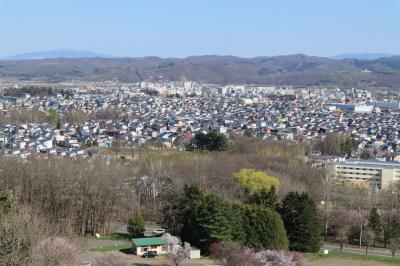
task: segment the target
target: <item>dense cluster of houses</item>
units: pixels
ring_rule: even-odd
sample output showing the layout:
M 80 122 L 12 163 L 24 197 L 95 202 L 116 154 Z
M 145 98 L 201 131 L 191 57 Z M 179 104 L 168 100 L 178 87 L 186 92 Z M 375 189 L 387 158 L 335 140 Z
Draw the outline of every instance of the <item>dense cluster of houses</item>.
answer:
M 54 155 L 65 156 L 93 156 L 93 150 L 88 147 L 111 147 L 117 143 L 134 146 L 149 145 L 166 148 L 183 149 L 197 131 L 205 132 L 214 131 L 230 136 L 248 131 L 261 138 L 275 140 L 314 140 L 323 136 L 330 132 L 338 132 L 352 136 L 357 140 L 359 152 L 371 145 L 381 150 L 397 153 L 400 142 L 399 131 L 400 111 L 398 93 L 358 89 L 290 88 L 227 85 L 223 86 L 209 84 L 203 85 L 192 82 L 185 82 L 174 84 L 155 84 L 149 83 L 125 84 L 113 89 L 100 89 L 92 85 L 81 88 L 69 88 L 67 93 L 56 92 L 46 96 L 36 96 L 25 93 L 15 97 L 3 96 L 0 106 L 4 115 L 12 109 L 34 109 L 46 114 L 53 109 L 61 116 L 78 110 L 86 115 L 85 121 L 58 124 L 42 123 L 13 123 L 0 125 L 0 145 L 4 153 L 25 158 L 32 154 L 42 156 Z M 117 118 L 104 117 L 96 114 L 104 110 L 113 111 Z M 157 95 L 147 93 L 149 89 L 157 91 Z

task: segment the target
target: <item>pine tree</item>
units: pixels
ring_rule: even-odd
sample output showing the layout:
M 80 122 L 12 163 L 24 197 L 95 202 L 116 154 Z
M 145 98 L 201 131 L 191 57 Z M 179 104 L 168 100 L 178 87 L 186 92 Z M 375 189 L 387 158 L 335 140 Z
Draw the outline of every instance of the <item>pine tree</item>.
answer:
M 133 218 L 129 219 L 128 223 L 127 230 L 130 234 L 136 237 L 137 236 L 139 236 L 143 234 L 145 230 L 145 226 L 143 217 L 139 215 L 135 215 Z
M 277 200 L 276 189 L 274 185 L 268 190 L 264 188 L 258 191 L 250 192 L 247 193 L 247 198 L 245 202 L 248 204 L 252 204 L 259 205 L 266 207 L 269 207 L 275 209 L 277 205 Z
M 280 210 L 285 226 L 289 240 L 290 245 L 289 246 L 290 250 L 302 252 L 316 252 L 320 249 L 321 235 L 321 228 L 319 223 L 317 209 L 315 204 L 309 197 L 307 193 L 290 192 L 284 199 Z
M 212 243 L 224 241 L 232 241 L 233 239 L 232 235 L 233 235 L 232 208 L 229 203 L 226 202 L 221 198 L 213 194 L 207 194 L 204 202 L 200 207 L 198 213 L 198 222 L 200 231 L 199 242 L 200 248 L 202 248 L 207 252 L 208 248 Z
M 378 238 L 382 231 L 382 227 L 381 220 L 380 216 L 377 210 L 377 208 L 373 207 L 370 211 L 369 217 L 368 219 L 369 223 L 369 227 L 371 228 L 375 235 L 375 238 Z M 375 244 L 375 240 L 373 244 L 374 246 Z
M 179 204 L 180 208 L 176 210 L 176 214 L 180 217 L 176 218 L 176 219 L 181 221 L 181 226 L 182 226 L 180 234 L 184 241 L 188 242 L 199 247 L 200 231 L 198 221 L 198 214 L 200 206 L 203 204 L 205 196 L 205 192 L 194 186 L 185 186 L 183 193 L 179 200 Z

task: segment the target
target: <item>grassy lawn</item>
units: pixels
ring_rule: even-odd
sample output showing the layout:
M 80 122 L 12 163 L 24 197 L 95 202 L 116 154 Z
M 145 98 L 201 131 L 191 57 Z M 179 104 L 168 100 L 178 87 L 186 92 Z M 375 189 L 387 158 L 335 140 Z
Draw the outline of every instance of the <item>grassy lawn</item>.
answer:
M 376 256 L 359 254 L 349 253 L 337 251 L 333 251 L 329 250 L 329 255 L 325 255 L 324 256 L 323 251 L 321 251 L 317 253 L 308 253 L 304 254 L 306 258 L 310 261 L 322 260 L 322 259 L 339 257 L 342 258 L 346 258 L 359 260 L 364 261 L 373 261 L 380 262 L 388 264 L 396 265 L 400 265 L 400 259 L 388 257 L 380 256 Z
M 138 156 L 138 158 L 143 159 L 149 158 L 156 159 L 165 158 L 173 161 L 182 159 L 198 157 L 199 156 L 207 156 L 211 153 L 207 151 L 180 151 L 173 149 L 154 149 L 134 148 L 133 151 L 134 156 Z M 110 156 L 113 159 L 115 159 L 115 153 L 111 148 L 107 148 L 103 147 L 97 150 L 103 154 Z M 118 157 L 125 155 L 127 159 L 132 160 L 132 150 L 128 148 L 124 150 L 122 150 L 118 153 Z
M 107 246 L 97 247 L 90 249 L 90 251 L 102 252 L 115 251 L 127 250 L 131 248 L 132 246 L 132 244 L 130 243 L 122 243 L 124 244 L 115 245 L 111 245 Z
M 129 234 L 119 233 L 112 233 L 114 234 L 106 235 L 101 235 L 100 238 L 94 237 L 93 238 L 100 240 L 131 240 L 132 238 Z
M 177 161 L 182 159 L 193 158 L 200 156 L 209 156 L 211 152 L 205 151 L 202 152 L 198 151 L 180 151 L 172 149 L 161 149 L 159 150 L 150 150 L 142 151 L 141 155 L 143 159 L 144 158 L 150 158 L 155 159 L 164 158 L 168 159 L 172 161 Z

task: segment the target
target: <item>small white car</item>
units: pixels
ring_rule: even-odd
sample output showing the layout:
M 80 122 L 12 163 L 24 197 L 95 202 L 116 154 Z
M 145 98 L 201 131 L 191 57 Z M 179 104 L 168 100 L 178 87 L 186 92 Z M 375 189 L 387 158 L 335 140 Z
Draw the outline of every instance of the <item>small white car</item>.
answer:
M 152 234 L 155 235 L 161 235 L 165 233 L 165 229 L 157 229 L 153 231 Z

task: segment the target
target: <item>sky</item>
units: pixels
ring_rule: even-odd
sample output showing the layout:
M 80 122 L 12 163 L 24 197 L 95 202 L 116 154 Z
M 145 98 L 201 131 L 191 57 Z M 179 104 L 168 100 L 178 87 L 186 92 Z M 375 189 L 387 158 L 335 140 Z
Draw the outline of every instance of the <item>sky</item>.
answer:
M 182 57 L 194 55 L 233 55 L 245 57 L 266 56 L 300 53 L 319 56 L 332 56 L 338 54 L 372 52 L 400 54 L 400 0 L 55 0 L 0 0 L 0 56 L 8 56 L 20 53 L 62 49 L 87 50 L 113 56 L 139 57 L 143 56 Z

